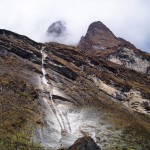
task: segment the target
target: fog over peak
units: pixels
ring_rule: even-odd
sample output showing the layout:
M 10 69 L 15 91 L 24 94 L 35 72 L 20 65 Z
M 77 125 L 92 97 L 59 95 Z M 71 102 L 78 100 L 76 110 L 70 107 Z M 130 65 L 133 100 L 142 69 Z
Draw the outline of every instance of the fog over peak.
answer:
M 121 37 L 133 43 L 136 47 L 146 51 L 150 52 L 150 15 L 149 11 L 150 7 L 150 0 L 91 0 L 41 0 L 12 0 L 14 1 L 6 0 L 0 0 L 0 28 L 2 28 L 16 32 L 28 36 L 34 40 L 41 42 L 47 42 L 51 40 L 46 33 L 48 28 L 51 24 L 60 20 L 64 21 L 66 23 L 67 33 L 64 38 L 61 42 L 67 44 L 76 45 L 79 41 L 82 35 L 85 35 L 88 27 L 91 23 L 98 20 L 104 23 L 116 36 Z
M 47 31 L 47 37 L 49 41 L 60 42 L 61 43 L 65 43 L 65 42 L 67 39 L 68 35 L 69 35 L 67 31 L 66 24 L 64 21 L 57 21 L 53 23 L 49 26 L 49 27 Z

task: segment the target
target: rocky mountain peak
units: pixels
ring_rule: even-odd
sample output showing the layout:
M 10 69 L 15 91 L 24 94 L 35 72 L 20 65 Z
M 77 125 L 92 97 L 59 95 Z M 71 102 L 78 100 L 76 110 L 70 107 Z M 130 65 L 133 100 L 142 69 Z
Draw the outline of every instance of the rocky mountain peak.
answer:
M 79 41 L 78 47 L 83 51 L 85 51 L 90 54 L 94 51 L 98 51 L 103 50 L 107 48 L 116 46 L 120 44 L 121 44 L 121 40 L 116 38 L 115 36 L 110 29 L 101 22 L 99 21 L 91 23 L 85 36 L 81 38 L 80 43 Z
M 57 36 L 62 36 L 66 30 L 66 27 L 65 22 L 61 21 L 57 21 L 57 22 L 52 23 L 49 27 L 47 31 L 48 34 L 54 36 L 59 37 Z
M 100 30 L 109 34 L 114 35 L 106 25 L 104 25 L 101 21 L 98 21 L 94 22 L 90 24 L 87 32 L 92 32 L 94 30 Z

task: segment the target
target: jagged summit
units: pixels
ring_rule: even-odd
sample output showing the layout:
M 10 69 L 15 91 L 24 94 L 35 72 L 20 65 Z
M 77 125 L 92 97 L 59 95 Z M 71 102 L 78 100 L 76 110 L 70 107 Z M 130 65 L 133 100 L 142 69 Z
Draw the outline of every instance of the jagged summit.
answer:
M 91 51 L 94 51 L 103 50 L 107 48 L 116 46 L 122 43 L 120 40 L 121 39 L 117 39 L 114 34 L 110 31 L 110 29 L 101 22 L 99 21 L 91 23 L 89 27 L 85 36 L 81 38 L 80 42 L 79 42 L 78 46 L 82 51 L 86 51 L 87 53 L 91 53 Z

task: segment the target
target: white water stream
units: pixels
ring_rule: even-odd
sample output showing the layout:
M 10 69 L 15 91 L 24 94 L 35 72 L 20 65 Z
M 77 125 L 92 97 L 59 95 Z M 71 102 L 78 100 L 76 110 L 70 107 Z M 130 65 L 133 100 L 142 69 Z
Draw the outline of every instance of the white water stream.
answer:
M 68 147 L 71 145 L 80 137 L 87 135 L 91 136 L 95 141 L 100 142 L 97 144 L 101 145 L 100 141 L 99 140 L 99 136 L 104 140 L 106 140 L 107 135 L 111 134 L 107 128 L 111 128 L 109 126 L 103 122 L 100 118 L 100 112 L 97 112 L 95 109 L 89 108 L 80 109 L 75 107 L 72 103 L 67 102 L 57 99 L 53 100 L 53 92 L 56 91 L 55 87 L 54 87 L 51 82 L 50 84 L 46 78 L 46 70 L 44 66 L 46 59 L 47 55 L 43 47 L 41 51 L 42 57 L 42 74 L 43 74 L 41 78 L 41 88 L 42 90 L 40 98 L 41 100 L 41 104 L 43 105 L 44 121 L 44 126 L 41 130 L 41 128 L 36 131 L 35 140 L 36 142 L 40 142 L 44 147 L 48 147 L 52 149 L 52 150 L 56 150 L 59 148 L 64 147 Z
M 46 71 L 44 67 L 44 62 L 47 56 L 45 52 L 44 53 L 44 49 L 41 50 L 42 58 L 42 71 L 43 75 L 42 77 L 42 81 L 44 88 L 45 92 L 48 92 L 49 94 L 49 98 L 42 97 L 44 98 L 42 99 L 44 99 L 47 104 L 48 102 L 49 107 L 52 111 L 56 118 L 59 124 L 61 129 L 61 133 L 64 132 L 69 132 L 69 133 L 71 132 L 71 128 L 69 124 L 68 120 L 64 114 L 62 113 L 60 109 L 59 110 L 53 100 L 52 95 L 52 88 L 54 87 L 50 87 L 50 84 L 49 86 L 48 81 L 45 76 L 46 75 Z

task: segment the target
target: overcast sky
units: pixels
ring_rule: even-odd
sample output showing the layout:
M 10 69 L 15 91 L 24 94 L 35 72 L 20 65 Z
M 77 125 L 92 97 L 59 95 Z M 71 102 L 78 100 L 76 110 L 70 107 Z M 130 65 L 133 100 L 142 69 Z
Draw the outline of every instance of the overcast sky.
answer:
M 150 0 L 0 0 L 0 28 L 4 28 L 28 36 L 33 39 L 37 41 L 44 42 L 49 40 L 46 35 L 46 31 L 49 26 L 55 21 L 62 20 L 66 22 L 67 27 L 68 31 L 68 35 L 63 42 L 67 44 L 71 44 L 76 45 L 79 41 L 81 36 L 85 34 L 90 23 L 100 20 L 113 31 L 115 35 L 123 38 L 129 41 L 142 50 L 150 52 Z

